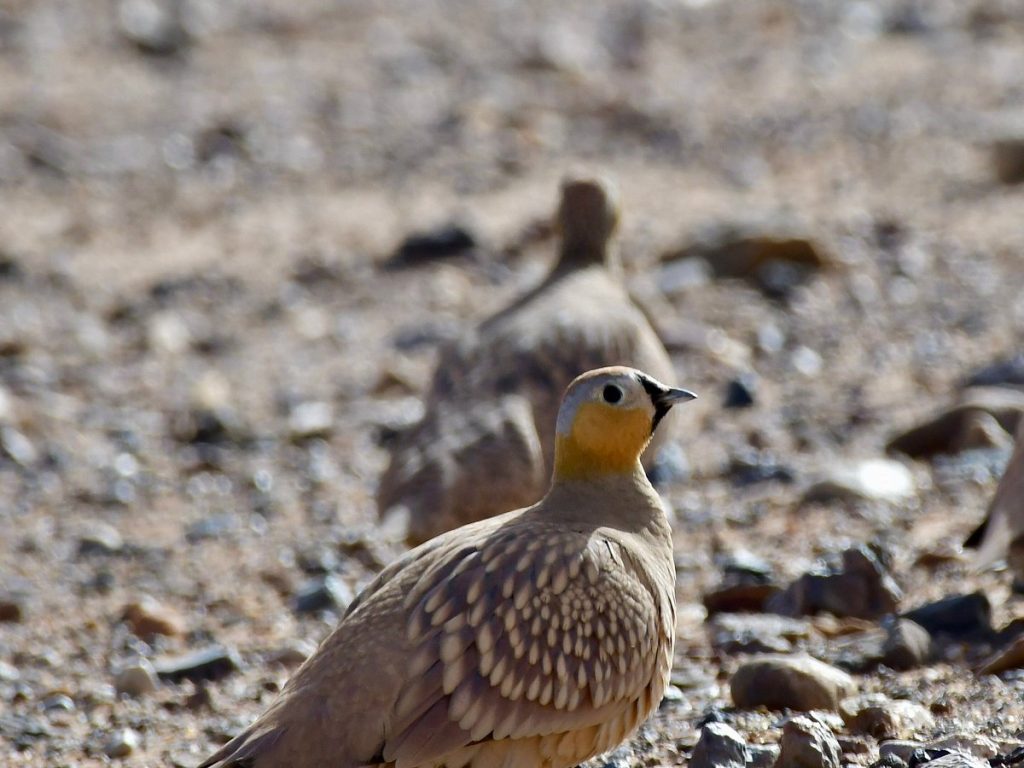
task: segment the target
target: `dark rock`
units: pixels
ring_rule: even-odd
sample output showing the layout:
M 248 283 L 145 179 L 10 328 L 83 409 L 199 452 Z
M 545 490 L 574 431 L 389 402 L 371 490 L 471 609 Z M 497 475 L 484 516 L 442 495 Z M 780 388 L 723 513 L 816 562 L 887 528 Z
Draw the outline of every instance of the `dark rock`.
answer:
M 751 374 L 744 374 L 731 380 L 727 383 L 725 396 L 723 402 L 723 408 L 745 408 L 755 405 L 756 377 Z
M 884 740 L 879 746 L 879 752 L 881 760 L 888 760 L 895 765 L 895 768 L 902 768 L 908 764 L 914 752 L 924 746 L 919 742 L 915 741 L 894 739 L 896 740 Z
M 724 723 L 710 723 L 702 728 L 689 762 L 690 768 L 745 768 L 748 758 L 748 750 L 743 738 L 731 727 Z
M 993 141 L 991 145 L 991 159 L 993 168 L 999 181 L 1005 184 L 1017 184 L 1024 183 L 1024 136 L 1007 136 Z
M 714 615 L 720 613 L 739 613 L 743 612 L 758 613 L 764 612 L 767 602 L 781 592 L 781 588 L 774 584 L 724 583 L 703 595 L 702 601 L 709 615 Z
M 174 682 L 189 680 L 193 682 L 218 680 L 235 672 L 241 667 L 241 660 L 235 650 L 222 645 L 214 645 L 179 656 L 161 659 L 154 663 L 155 672 L 162 679 Z
M 931 637 L 927 630 L 913 621 L 903 618 L 894 620 L 886 627 L 887 633 L 881 661 L 888 667 L 898 671 L 910 670 L 925 664 L 932 655 Z
M 1014 356 L 995 361 L 976 370 L 969 375 L 965 383 L 965 387 L 982 387 L 1003 386 L 1024 388 L 1024 354 L 1018 354 Z
M 927 709 L 918 703 L 906 700 L 890 700 L 880 695 L 869 695 L 843 701 L 840 706 L 840 713 L 846 726 L 854 733 L 863 734 L 879 739 L 905 739 L 934 726 L 934 718 Z
M 949 596 L 938 601 L 918 607 L 903 614 L 902 618 L 909 619 L 924 628 L 931 636 L 946 635 L 955 638 L 969 638 L 973 639 L 990 637 L 994 631 L 991 622 L 991 605 L 986 595 L 980 591 L 968 594 Z
M 185 539 L 190 544 L 195 544 L 202 541 L 216 539 L 221 537 L 234 530 L 236 526 L 236 519 L 234 514 L 227 512 L 223 512 L 207 516 L 189 525 L 185 533 Z
M 384 265 L 390 268 L 414 266 L 435 260 L 460 255 L 477 248 L 477 239 L 467 228 L 459 224 L 451 223 L 426 232 L 411 235 L 402 242 L 394 253 Z
M 841 751 L 838 743 L 831 730 L 822 723 L 809 717 L 793 717 L 785 722 L 780 743 L 780 752 L 775 768 L 841 768 Z
M 109 757 L 115 759 L 125 758 L 132 754 L 140 745 L 139 734 L 130 728 L 119 728 L 112 733 L 104 743 L 103 748 L 104 753 Z
M 731 457 L 727 472 L 730 480 L 738 487 L 744 487 L 760 483 L 773 481 L 788 484 L 795 481 L 795 473 L 791 468 L 778 462 L 769 452 L 751 449 L 738 452 Z
M 351 590 L 340 577 L 332 573 L 328 575 L 311 580 L 302 586 L 294 597 L 292 603 L 294 612 L 301 614 L 325 610 L 343 611 L 354 597 Z
M 891 753 L 883 753 L 878 760 L 871 764 L 870 768 L 907 768 L 908 763 L 896 754 Z
M 120 553 L 124 547 L 124 543 L 119 531 L 111 525 L 99 522 L 92 522 L 86 530 L 79 535 L 78 542 L 78 554 L 84 556 L 108 556 Z
M 790 656 L 765 656 L 753 659 L 741 665 L 729 682 L 732 698 L 737 707 L 748 709 L 763 705 L 771 709 L 791 709 L 799 711 L 809 711 L 815 709 L 835 710 L 842 699 L 854 693 L 856 684 L 847 673 L 802 654 Z
M 57 711 L 68 712 L 75 710 L 75 703 L 68 694 L 58 693 L 45 697 L 40 704 L 44 712 L 53 712 Z
M 170 56 L 178 53 L 189 43 L 189 36 L 183 23 L 183 4 L 181 0 L 121 0 L 117 9 L 118 31 L 141 52 L 154 56 Z
M 798 616 L 827 611 L 838 617 L 874 619 L 896 611 L 903 593 L 873 551 L 866 545 L 843 551 L 840 567 L 825 565 L 821 570 L 804 574 L 782 592 L 767 602 L 768 609 L 786 616 Z
M 22 595 L 12 594 L 0 594 L 0 622 L 10 622 L 14 623 L 21 622 L 24 618 L 26 612 L 25 607 L 26 598 Z

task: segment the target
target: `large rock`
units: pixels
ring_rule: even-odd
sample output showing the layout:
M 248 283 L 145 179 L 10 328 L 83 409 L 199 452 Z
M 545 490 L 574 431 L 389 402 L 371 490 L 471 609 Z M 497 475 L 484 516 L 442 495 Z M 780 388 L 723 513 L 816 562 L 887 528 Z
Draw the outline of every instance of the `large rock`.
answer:
M 807 717 L 793 717 L 784 724 L 780 745 L 781 749 L 774 768 L 840 768 L 841 751 L 837 740 L 831 730 L 818 720 Z
M 753 659 L 741 665 L 730 681 L 731 697 L 738 708 L 750 708 L 764 706 L 773 709 L 790 709 L 800 711 L 808 711 L 816 709 L 836 710 L 841 700 L 853 694 L 857 688 L 853 678 L 845 672 L 816 660 L 806 655 L 801 654 L 789 656 L 768 655 Z
M 733 728 L 724 723 L 713 722 L 704 726 L 690 760 L 690 768 L 745 768 L 748 758 L 748 751 L 744 740 Z
M 963 391 L 957 403 L 927 421 L 892 438 L 887 445 L 887 449 L 917 458 L 930 457 L 939 454 L 954 454 L 971 448 L 993 447 L 993 441 L 1004 441 L 1009 445 L 1024 412 L 1024 392 L 1002 387 L 973 387 Z M 992 435 L 993 422 L 1004 435 Z

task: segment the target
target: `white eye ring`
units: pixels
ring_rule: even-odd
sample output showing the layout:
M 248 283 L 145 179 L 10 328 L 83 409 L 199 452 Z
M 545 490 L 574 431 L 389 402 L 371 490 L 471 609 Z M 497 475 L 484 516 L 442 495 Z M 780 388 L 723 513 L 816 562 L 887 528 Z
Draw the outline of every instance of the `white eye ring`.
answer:
M 617 404 L 622 401 L 624 394 L 623 390 L 618 386 L 614 384 L 606 384 L 602 391 L 602 400 L 607 403 L 612 404 Z

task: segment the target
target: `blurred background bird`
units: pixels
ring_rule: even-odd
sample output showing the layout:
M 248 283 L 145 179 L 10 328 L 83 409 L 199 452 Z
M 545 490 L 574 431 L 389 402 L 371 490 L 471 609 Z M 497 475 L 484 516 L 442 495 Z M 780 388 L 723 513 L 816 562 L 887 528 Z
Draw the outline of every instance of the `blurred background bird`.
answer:
M 546 425 L 553 422 L 564 387 L 584 370 L 615 364 L 635 366 L 668 381 L 673 375 L 672 363 L 660 339 L 623 286 L 614 239 L 620 216 L 618 193 L 610 180 L 597 177 L 565 179 L 556 216 L 559 250 L 548 275 L 539 284 L 443 349 L 426 400 L 426 413 L 421 423 L 398 437 L 391 449 L 390 462 L 379 483 L 377 501 L 381 516 L 399 507 L 408 512 L 408 540 L 417 543 L 462 524 L 479 520 L 537 500 L 543 492 L 552 466 L 555 445 Z M 656 435 L 643 457 L 648 469 L 672 431 L 671 420 Z

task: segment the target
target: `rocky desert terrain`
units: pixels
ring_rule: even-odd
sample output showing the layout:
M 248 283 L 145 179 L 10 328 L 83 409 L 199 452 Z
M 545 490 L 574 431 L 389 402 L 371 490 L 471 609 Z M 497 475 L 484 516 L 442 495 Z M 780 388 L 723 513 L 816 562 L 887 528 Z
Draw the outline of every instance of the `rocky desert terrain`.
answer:
M 1024 738 L 1024 601 L 1006 570 L 976 571 L 959 545 L 984 516 L 1024 408 L 1024 5 L 1016 0 L 716 0 L 416 1 L 4 0 L 0 4 L 0 764 L 7 766 L 194 766 L 259 713 L 363 585 L 404 550 L 401 526 L 378 524 L 373 494 L 390 438 L 417 419 L 439 345 L 539 280 L 554 252 L 551 218 L 563 174 L 584 170 L 614 177 L 622 193 L 621 254 L 628 286 L 667 343 L 681 384 L 701 395 L 679 418 L 680 440 L 663 454 L 657 485 L 673 509 L 680 613 L 673 685 L 657 714 L 632 741 L 592 766 L 675 766 L 1015 765 Z

